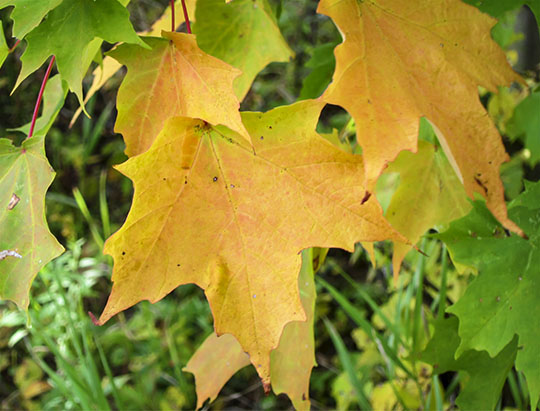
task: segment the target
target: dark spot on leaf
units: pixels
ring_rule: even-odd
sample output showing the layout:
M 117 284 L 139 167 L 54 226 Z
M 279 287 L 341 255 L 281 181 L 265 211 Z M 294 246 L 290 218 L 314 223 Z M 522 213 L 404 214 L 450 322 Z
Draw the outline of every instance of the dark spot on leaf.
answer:
M 126 255 L 126 252 L 124 251 L 123 250 L 122 255 Z
M 318 269 L 319 263 L 319 255 L 317 255 L 313 260 L 313 269 L 315 272 L 317 267 Z
M 302 400 L 305 401 L 307 400 L 306 395 L 304 392 L 302 395 Z
M 8 210 L 13 210 L 18 203 L 19 203 L 20 199 L 15 193 L 13 193 L 11 198 L 7 207 Z
M 264 136 L 262 136 L 261 135 L 260 140 L 264 140 Z
M 511 307 L 510 305 L 509 310 L 512 310 L 512 306 Z
M 218 178 L 216 175 L 214 178 L 213 176 L 213 182 L 217 182 Z
M 230 188 L 235 188 L 235 185 L 234 184 L 230 184 Z
M 268 126 L 269 129 L 272 129 L 272 126 Z
M 440 47 L 443 48 L 444 48 L 444 43 L 440 43 Z
M 477 238 L 477 233 L 475 232 L 471 232 L 471 237 L 476 238 Z
M 488 194 L 488 190 L 486 186 L 484 184 L 479 178 L 475 176 L 474 179 L 477 184 L 484 190 L 486 197 Z
M 180 267 L 180 264 L 177 264 L 177 267 Z
M 363 204 L 367 201 L 368 201 L 371 196 L 371 193 L 370 192 L 366 190 L 365 194 L 361 202 L 361 204 Z
M 164 178 L 163 177 L 163 181 L 166 181 L 168 179 Z

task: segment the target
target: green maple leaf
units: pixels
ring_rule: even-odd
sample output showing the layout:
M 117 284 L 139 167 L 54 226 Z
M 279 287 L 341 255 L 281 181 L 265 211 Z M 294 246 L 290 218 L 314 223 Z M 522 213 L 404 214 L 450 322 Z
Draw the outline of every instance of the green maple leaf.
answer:
M 9 53 L 9 49 L 6 42 L 3 30 L 3 27 L 0 23 L 0 69 Z
M 0 9 L 9 6 L 15 6 L 10 18 L 14 21 L 13 30 L 13 36 L 19 39 L 23 38 L 31 31 L 38 26 L 47 13 L 58 6 L 64 0 L 0 0 Z
M 58 70 L 63 79 L 68 83 L 70 90 L 76 94 L 82 105 L 82 79 L 90 59 L 81 57 L 95 38 L 101 39 L 112 43 L 117 42 L 135 43 L 147 48 L 146 44 L 138 37 L 129 20 L 129 12 L 116 0 L 64 0 L 61 4 L 50 12 L 47 17 L 40 25 L 30 32 L 26 38 L 28 45 L 26 50 L 21 58 L 22 66 L 15 88 L 27 77 L 41 66 L 49 56 L 54 55 L 56 59 Z M 90 60 L 95 56 L 91 55 Z
M 199 47 L 208 54 L 212 55 L 241 70 L 243 74 L 236 78 L 234 84 L 235 93 L 240 100 L 245 96 L 257 74 L 270 62 L 287 62 L 294 54 L 282 36 L 267 0 L 236 0 L 228 4 L 221 0 L 198 0 L 196 8 L 196 22 L 194 29 Z
M 433 337 L 422 354 L 422 360 L 433 365 L 435 374 L 440 374 L 450 371 L 465 371 L 469 376 L 461 390 L 456 402 L 460 409 L 494 409 L 499 397 L 508 373 L 514 362 L 517 350 L 517 342 L 515 338 L 493 359 L 484 351 L 468 350 L 456 360 L 454 354 L 459 345 L 460 341 L 458 334 L 458 320 L 454 315 L 449 318 L 437 320 L 434 325 L 435 329 Z
M 540 184 L 527 183 L 525 192 L 510 204 L 509 217 L 520 226 L 529 237 L 528 241 L 515 235 L 509 236 L 488 212 L 483 203 L 477 202 L 469 215 L 451 224 L 449 230 L 436 236 L 446 243 L 454 260 L 478 269 L 479 275 L 470 285 L 462 298 L 447 310 L 459 318 L 459 335 L 462 341 L 455 353 L 458 357 L 468 350 L 486 350 L 492 357 L 498 354 L 518 334 L 519 349 L 516 359 L 516 368 L 524 373 L 528 384 L 531 401 L 531 408 L 534 410 L 540 396 L 540 307 L 538 303 L 538 292 L 540 285 Z
M 540 92 L 534 92 L 528 96 L 516 106 L 513 116 L 509 124 L 509 134 L 511 134 L 515 137 L 522 137 L 526 147 L 531 152 L 530 162 L 533 165 L 540 161 L 540 116 L 537 114 L 540 113 Z
M 0 298 L 14 301 L 19 307 L 26 309 L 29 302 L 29 289 L 36 274 L 51 260 L 63 252 L 63 248 L 49 231 L 45 217 L 44 201 L 46 192 L 54 177 L 54 173 L 45 157 L 43 136 L 35 136 L 24 141 L 20 147 L 13 146 L 9 139 L 0 139 Z
M 535 15 L 539 24 L 540 24 L 540 1 L 536 0 L 464 0 L 465 3 L 475 6 L 480 10 L 498 19 L 502 17 L 506 12 L 520 8 L 525 5 L 527 5 Z
M 67 85 L 57 74 L 47 81 L 43 96 L 43 107 L 41 116 L 36 121 L 34 131 L 34 135 L 46 135 L 58 115 L 64 104 L 65 98 L 68 92 Z M 28 123 L 20 127 L 13 129 L 13 131 L 19 131 L 27 135 L 28 135 L 31 123 Z

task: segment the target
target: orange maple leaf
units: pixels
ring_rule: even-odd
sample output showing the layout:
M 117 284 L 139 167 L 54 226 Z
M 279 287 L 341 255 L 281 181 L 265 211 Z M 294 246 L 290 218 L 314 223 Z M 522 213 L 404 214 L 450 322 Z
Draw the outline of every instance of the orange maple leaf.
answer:
M 235 335 L 266 385 L 270 379 L 270 351 L 277 347 L 284 326 L 291 321 L 302 321 L 306 319 L 298 291 L 298 275 L 301 264 L 300 250 L 311 246 L 338 247 L 352 251 L 356 242 L 389 239 L 406 242 L 405 238 L 395 231 L 383 217 L 381 209 L 374 196 L 368 196 L 362 183 L 364 172 L 362 157 L 342 152 L 314 131 L 324 102 L 309 100 L 263 113 L 243 113 L 242 118 L 253 142 L 253 146 L 237 133 L 221 126 L 211 126 L 201 120 L 179 117 L 170 119 L 149 150 L 119 166 L 119 170 L 133 180 L 135 189 L 133 205 L 124 226 L 107 241 L 104 251 L 114 257 L 113 289 L 100 320 L 101 325 L 112 316 L 142 300 L 158 301 L 181 284 L 194 283 L 204 289 L 212 310 L 217 334 L 230 333 Z
M 122 134 L 126 145 L 126 155 L 131 156 L 139 154 L 148 149 L 163 127 L 167 119 L 176 116 L 199 118 L 213 125 L 224 125 L 249 139 L 240 117 L 239 111 L 239 102 L 233 92 L 233 82 L 242 72 L 224 62 L 203 52 L 197 45 L 194 35 L 182 33 L 162 32 L 163 38 L 143 38 L 152 50 L 136 49 L 130 45 L 123 44 L 109 54 L 128 68 L 128 73 L 119 89 L 117 101 L 118 116 L 114 131 Z
M 340 29 L 345 41 L 335 49 L 337 64 L 332 83 L 323 96 L 326 102 L 342 106 L 351 113 L 356 123 L 357 138 L 365 156 L 367 184 L 371 188 L 384 167 L 403 150 L 416 151 L 420 117 L 426 116 L 435 127 L 439 140 L 471 198 L 476 192 L 484 196 L 491 211 L 505 226 L 519 233 L 520 229 L 508 219 L 499 172 L 500 165 L 508 159 L 499 135 L 479 100 L 478 85 L 495 92 L 497 86 L 521 80 L 510 68 L 502 51 L 490 37 L 490 30 L 496 21 L 473 7 L 456 0 L 419 0 L 414 2 L 399 0 L 321 0 L 318 11 L 331 17 Z

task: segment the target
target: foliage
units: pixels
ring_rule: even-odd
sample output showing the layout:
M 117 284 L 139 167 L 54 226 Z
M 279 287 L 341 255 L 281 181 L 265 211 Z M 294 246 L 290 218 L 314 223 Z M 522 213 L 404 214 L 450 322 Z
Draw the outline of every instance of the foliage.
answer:
M 286 393 L 295 407 L 442 408 L 456 403 L 462 408 L 495 408 L 506 383 L 515 406 L 535 408 L 540 396 L 537 332 L 525 315 L 535 310 L 538 184 L 528 184 L 521 195 L 522 175 L 538 161 L 535 82 L 514 73 L 490 33 L 506 48 L 519 37 L 483 12 L 507 22 L 517 3 L 460 1 L 320 0 L 316 16 L 314 1 L 197 0 L 176 2 L 176 9 L 191 17 L 194 29 L 169 6 L 152 27 L 136 35 L 124 0 L 58 0 L 41 2 L 30 14 L 28 0 L 0 1 L 0 8 L 14 5 L 12 34 L 27 43 L 15 89 L 52 55 L 31 123 L 11 131 L 10 139 L 0 139 L 0 198 L 0 296 L 26 309 L 33 328 L 25 328 L 22 313 L 0 320 L 13 334 L 6 343 L 11 347 L 24 342 L 30 355 L 12 375 L 25 408 L 39 395 L 51 409 L 63 398 L 71 398 L 67 408 L 156 407 L 189 408 L 214 400 L 235 371 L 252 380 L 257 373 L 265 392 Z M 100 132 L 109 127 L 112 105 L 105 106 L 94 127 L 83 118 L 83 144 L 66 149 L 71 137 L 52 126 L 74 93 L 85 114 L 95 112 L 92 96 L 109 82 L 118 92 L 115 130 L 123 135 L 127 161 L 116 168 L 134 183 L 133 204 L 123 226 L 112 236 L 127 211 L 128 183 L 106 169 L 123 159 L 119 143 L 103 144 Z M 82 229 L 73 216 L 80 211 L 94 242 L 85 251 L 96 256 L 97 277 L 82 268 L 81 243 L 66 242 L 70 251 L 42 271 L 47 291 L 28 299 L 30 285 L 38 271 L 61 251 L 44 222 L 44 201 L 52 176 L 43 148 L 45 137 L 58 148 L 48 154 L 60 173 L 48 198 L 51 227 L 67 238 Z M 101 279 L 114 259 L 112 291 L 95 328 L 82 306 L 103 307 L 107 281 Z M 370 268 L 363 286 L 347 272 L 368 259 L 381 268 Z M 524 149 L 499 171 L 507 160 L 499 130 Z M 72 168 L 81 182 L 69 194 L 55 192 Z M 144 299 L 155 303 L 170 293 L 173 303 L 138 308 L 122 313 Z M 209 303 L 216 333 L 211 333 L 209 312 L 193 285 L 200 287 Z M 94 64 L 94 79 L 84 98 L 83 77 Z M 325 247 L 337 247 L 353 252 L 348 263 Z M 197 401 L 181 369 L 196 375 Z M 182 314 L 202 315 L 200 326 L 188 325 Z M 257 404 L 276 408 L 281 400 L 271 396 Z M 128 70 L 119 88 L 115 74 L 123 64 Z M 123 42 L 103 56 L 104 42 Z M 2 37 L 0 60 L 12 52 Z M 156 382 L 160 372 L 171 385 L 165 390 Z M 385 239 L 395 244 L 392 258 L 387 245 L 372 244 Z M 321 36 L 301 37 L 314 28 L 321 28 Z M 507 212 L 502 183 L 512 201 Z M 326 370 L 313 370 L 315 355 Z M 338 361 L 320 355 L 336 350 Z M 55 62 L 59 74 L 47 80 Z M 429 228 L 441 232 L 421 239 Z M 130 348 L 120 352 L 113 347 L 121 343 Z M 45 107 L 37 119 L 42 93 Z M 194 348 L 209 335 L 190 361 Z M 175 32 L 181 22 L 188 33 Z M 163 353 L 163 335 L 170 357 Z M 245 111 L 273 107 L 267 112 Z M 97 208 L 102 221 L 93 219 Z M 455 269 L 448 262 L 447 247 Z

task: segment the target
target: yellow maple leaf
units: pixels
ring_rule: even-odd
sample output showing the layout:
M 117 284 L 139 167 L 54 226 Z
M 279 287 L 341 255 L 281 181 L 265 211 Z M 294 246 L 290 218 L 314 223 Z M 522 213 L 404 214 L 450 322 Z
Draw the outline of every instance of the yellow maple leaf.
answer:
M 195 384 L 197 399 L 197 409 L 201 408 L 208 398 L 211 402 L 216 398 L 222 388 L 237 371 L 250 364 L 249 357 L 243 350 L 241 346 L 235 338 L 230 334 L 224 334 L 218 337 L 215 333 L 211 333 L 205 340 L 188 362 L 183 371 L 192 373 L 195 378 Z
M 479 100 L 478 85 L 495 92 L 498 86 L 520 80 L 507 63 L 503 52 L 490 37 L 490 30 L 496 21 L 473 7 L 456 0 L 420 0 L 416 1 L 390 0 L 321 0 L 318 11 L 331 17 L 342 33 L 344 42 L 335 49 L 337 63 L 332 83 L 323 96 L 326 102 L 342 106 L 354 117 L 357 127 L 357 138 L 365 156 L 368 187 L 374 184 L 383 168 L 403 150 L 416 151 L 420 117 L 426 116 L 435 127 L 438 138 L 470 197 L 476 192 L 484 196 L 491 211 L 505 226 L 517 232 L 522 232 L 507 216 L 499 170 L 500 166 L 507 158 L 499 135 Z
M 242 119 L 253 141 L 253 146 L 238 134 L 222 126 L 214 127 L 200 120 L 178 117 L 170 119 L 149 150 L 119 166 L 119 170 L 133 180 L 135 189 L 133 204 L 124 226 L 107 241 L 104 251 L 114 257 L 113 288 L 99 323 L 104 323 L 112 316 L 142 300 L 158 301 L 181 284 L 194 283 L 204 289 L 213 313 L 216 333 L 233 333 L 246 352 L 266 385 L 270 379 L 270 351 L 277 347 L 284 326 L 291 321 L 302 321 L 306 319 L 298 291 L 298 275 L 301 264 L 300 250 L 311 246 L 337 247 L 352 251 L 355 242 L 389 239 L 406 242 L 405 238 L 395 231 L 382 216 L 382 211 L 374 196 L 367 195 L 362 180 L 364 173 L 362 157 L 340 151 L 314 131 L 324 102 L 308 100 L 264 113 L 242 113 Z
M 156 38 L 145 38 L 145 42 L 151 46 L 151 50 L 134 49 L 131 45 L 123 44 L 109 54 L 127 67 L 128 72 L 118 92 L 117 104 L 118 114 L 115 131 L 122 134 L 126 145 L 126 155 L 132 156 L 142 153 L 148 149 L 163 127 L 167 119 L 176 116 L 183 116 L 203 119 L 213 125 L 223 124 L 248 139 L 249 137 L 241 121 L 239 110 L 239 102 L 233 91 L 233 81 L 241 72 L 218 59 L 207 54 L 200 50 L 193 35 L 183 33 L 163 32 L 164 39 Z

